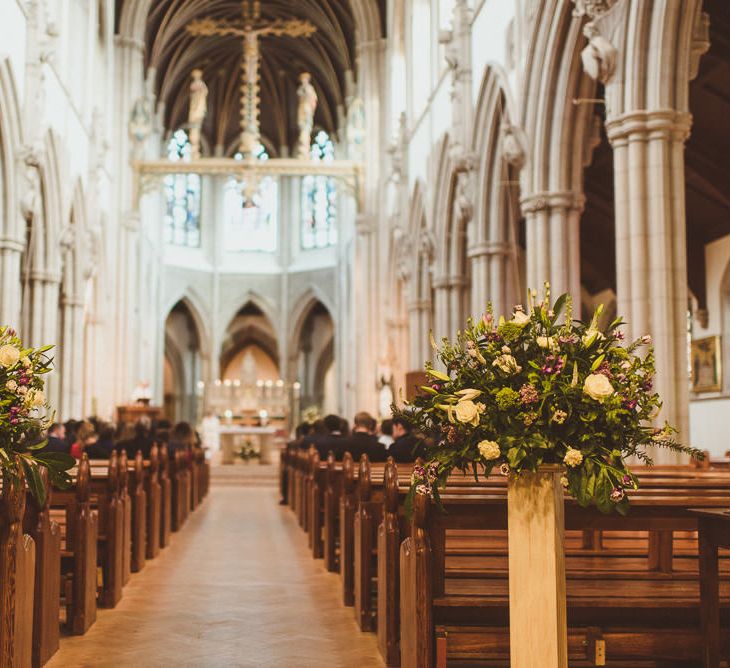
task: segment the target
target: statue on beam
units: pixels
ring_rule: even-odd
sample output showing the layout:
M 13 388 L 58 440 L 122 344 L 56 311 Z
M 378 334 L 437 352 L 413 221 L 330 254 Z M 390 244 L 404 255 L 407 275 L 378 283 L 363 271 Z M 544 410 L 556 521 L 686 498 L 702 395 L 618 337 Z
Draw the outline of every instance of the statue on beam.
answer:
M 191 155 L 192 159 L 197 159 L 201 157 L 200 146 L 202 125 L 207 111 L 207 103 L 208 89 L 202 78 L 203 72 L 201 69 L 194 69 L 191 74 L 189 114 L 188 115 L 189 137 L 191 145 Z
M 297 157 L 302 160 L 307 160 L 310 156 L 311 136 L 314 124 L 314 115 L 316 110 L 318 99 L 316 92 L 311 83 L 311 75 L 307 72 L 302 72 L 299 77 L 300 85 L 297 91 L 299 100 L 297 120 L 298 124 L 299 134 Z

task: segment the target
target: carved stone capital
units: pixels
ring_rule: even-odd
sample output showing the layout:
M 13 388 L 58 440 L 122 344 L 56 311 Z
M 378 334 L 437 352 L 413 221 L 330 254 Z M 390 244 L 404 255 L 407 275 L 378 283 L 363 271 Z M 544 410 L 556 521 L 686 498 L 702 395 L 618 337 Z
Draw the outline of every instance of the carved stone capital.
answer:
M 526 139 L 524 131 L 519 127 L 505 121 L 501 126 L 500 148 L 503 158 L 510 164 L 518 168 L 522 168 L 526 159 Z
M 592 20 L 608 11 L 618 0 L 573 0 L 575 5 L 573 12 L 574 17 L 581 17 L 586 16 Z
M 524 197 L 520 200 L 523 214 L 527 214 L 536 213 L 540 211 L 551 211 L 557 209 L 573 210 L 582 211 L 585 204 L 585 196 L 581 193 L 576 193 L 572 191 L 558 191 L 554 192 L 543 192 L 537 193 Z
M 605 126 L 608 139 L 613 146 L 625 144 L 630 141 L 644 141 L 648 139 L 670 139 L 676 141 L 685 141 L 689 135 L 691 124 L 691 114 L 670 109 L 659 109 L 650 111 L 640 110 L 626 113 L 606 120 Z

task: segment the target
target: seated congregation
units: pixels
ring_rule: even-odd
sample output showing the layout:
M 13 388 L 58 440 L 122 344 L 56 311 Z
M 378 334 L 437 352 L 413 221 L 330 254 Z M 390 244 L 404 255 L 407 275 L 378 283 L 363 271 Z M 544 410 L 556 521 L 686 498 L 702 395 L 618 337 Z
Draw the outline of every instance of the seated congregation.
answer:
M 42 666 L 57 652 L 62 634 L 83 635 L 96 621 L 98 607 L 115 608 L 131 575 L 143 569 L 147 560 L 154 559 L 170 544 L 172 533 L 182 529 L 190 513 L 199 506 L 209 489 L 209 467 L 195 431 L 187 424 L 154 424 L 147 420 L 118 428 L 93 420 L 51 425 L 46 451 L 71 453 L 79 460 L 71 473 L 73 484 L 64 490 L 54 486 L 45 467 L 39 470 L 45 498 L 40 500 L 22 485 L 5 478 L 0 496 L 0 558 L 0 583 L 15 583 L 9 594 L 3 597 L 0 612 L 0 666 Z
M 289 505 L 305 533 L 313 556 L 328 571 L 339 574 L 343 605 L 352 607 L 359 629 L 376 634 L 380 652 L 386 665 L 412 668 L 508 665 L 510 652 L 507 521 L 507 478 L 498 472 L 479 482 L 456 471 L 450 475 L 437 504 L 424 493 L 408 498 L 413 479 L 426 479 L 433 473 L 416 457 L 373 459 L 359 447 L 360 438 L 347 437 L 330 415 L 328 432 L 312 435 L 300 428 L 297 439 L 282 452 L 280 486 L 282 502 Z M 730 490 L 730 456 L 711 460 L 708 455 L 703 462 L 684 465 L 661 465 L 641 471 L 642 487 L 633 493 L 629 517 L 602 514 L 594 508 L 584 508 L 565 496 L 565 555 L 567 587 L 568 658 L 570 666 L 673 667 L 712 666 L 730 651 L 730 551 L 720 551 L 719 578 L 711 582 L 713 551 L 707 532 L 698 534 L 704 512 L 725 508 Z M 719 604 L 705 594 L 719 584 Z

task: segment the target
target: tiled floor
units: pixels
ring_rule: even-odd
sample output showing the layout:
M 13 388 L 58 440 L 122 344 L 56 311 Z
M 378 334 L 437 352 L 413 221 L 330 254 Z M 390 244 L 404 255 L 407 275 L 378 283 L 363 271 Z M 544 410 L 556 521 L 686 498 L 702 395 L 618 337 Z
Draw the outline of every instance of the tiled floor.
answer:
M 133 575 L 117 608 L 99 611 L 97 622 L 84 636 L 62 638 L 60 650 L 47 665 L 51 668 L 91 666 L 138 667 L 212 667 L 236 666 L 281 668 L 348 667 L 359 668 L 382 667 L 374 635 L 361 633 L 355 624 L 352 609 L 342 606 L 339 576 L 325 572 L 321 561 L 314 561 L 306 547 L 306 538 L 288 508 L 279 506 L 274 488 L 213 487 L 209 497 L 157 559 L 148 563 L 141 573 Z

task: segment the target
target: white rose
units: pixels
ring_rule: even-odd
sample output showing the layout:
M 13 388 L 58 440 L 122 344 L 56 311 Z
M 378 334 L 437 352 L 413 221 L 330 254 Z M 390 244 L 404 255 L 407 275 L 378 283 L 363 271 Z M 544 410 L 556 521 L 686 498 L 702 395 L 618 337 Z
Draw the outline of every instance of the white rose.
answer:
M 7 381 L 6 385 L 6 389 L 11 392 L 15 392 L 18 388 L 17 382 L 16 381 L 11 379 Z
M 28 388 L 25 386 L 19 386 L 17 392 L 18 390 L 18 394 L 22 395 L 26 395 L 28 391 Z
M 7 344 L 0 347 L 0 365 L 6 368 L 10 368 L 16 365 L 20 358 L 20 351 L 15 347 Z
M 521 371 L 521 367 L 517 364 L 517 360 L 512 355 L 506 354 L 502 354 L 493 360 L 493 365 L 506 374 L 512 374 Z
M 454 412 L 456 417 L 460 422 L 474 426 L 479 425 L 479 409 L 475 403 L 469 399 L 465 399 L 458 402 L 454 408 Z
M 499 445 L 495 441 L 483 440 L 478 445 L 480 455 L 486 460 L 492 460 L 500 458 L 501 453 Z
M 557 349 L 557 343 L 554 337 L 538 336 L 536 339 L 537 345 L 541 348 L 546 349 L 553 350 Z
M 35 408 L 41 407 L 46 403 L 46 398 L 43 392 L 39 390 L 37 390 L 29 394 L 29 402 L 31 406 Z
M 511 321 L 512 323 L 522 327 L 528 324 L 530 320 L 530 318 L 524 311 L 516 310 Z
M 564 463 L 568 466 L 572 467 L 576 467 L 580 465 L 583 461 L 583 457 L 582 453 L 578 450 L 569 447 L 564 458 Z
M 602 374 L 590 374 L 585 380 L 583 389 L 584 393 L 588 395 L 595 400 L 601 402 L 614 394 L 614 390 L 608 378 Z

